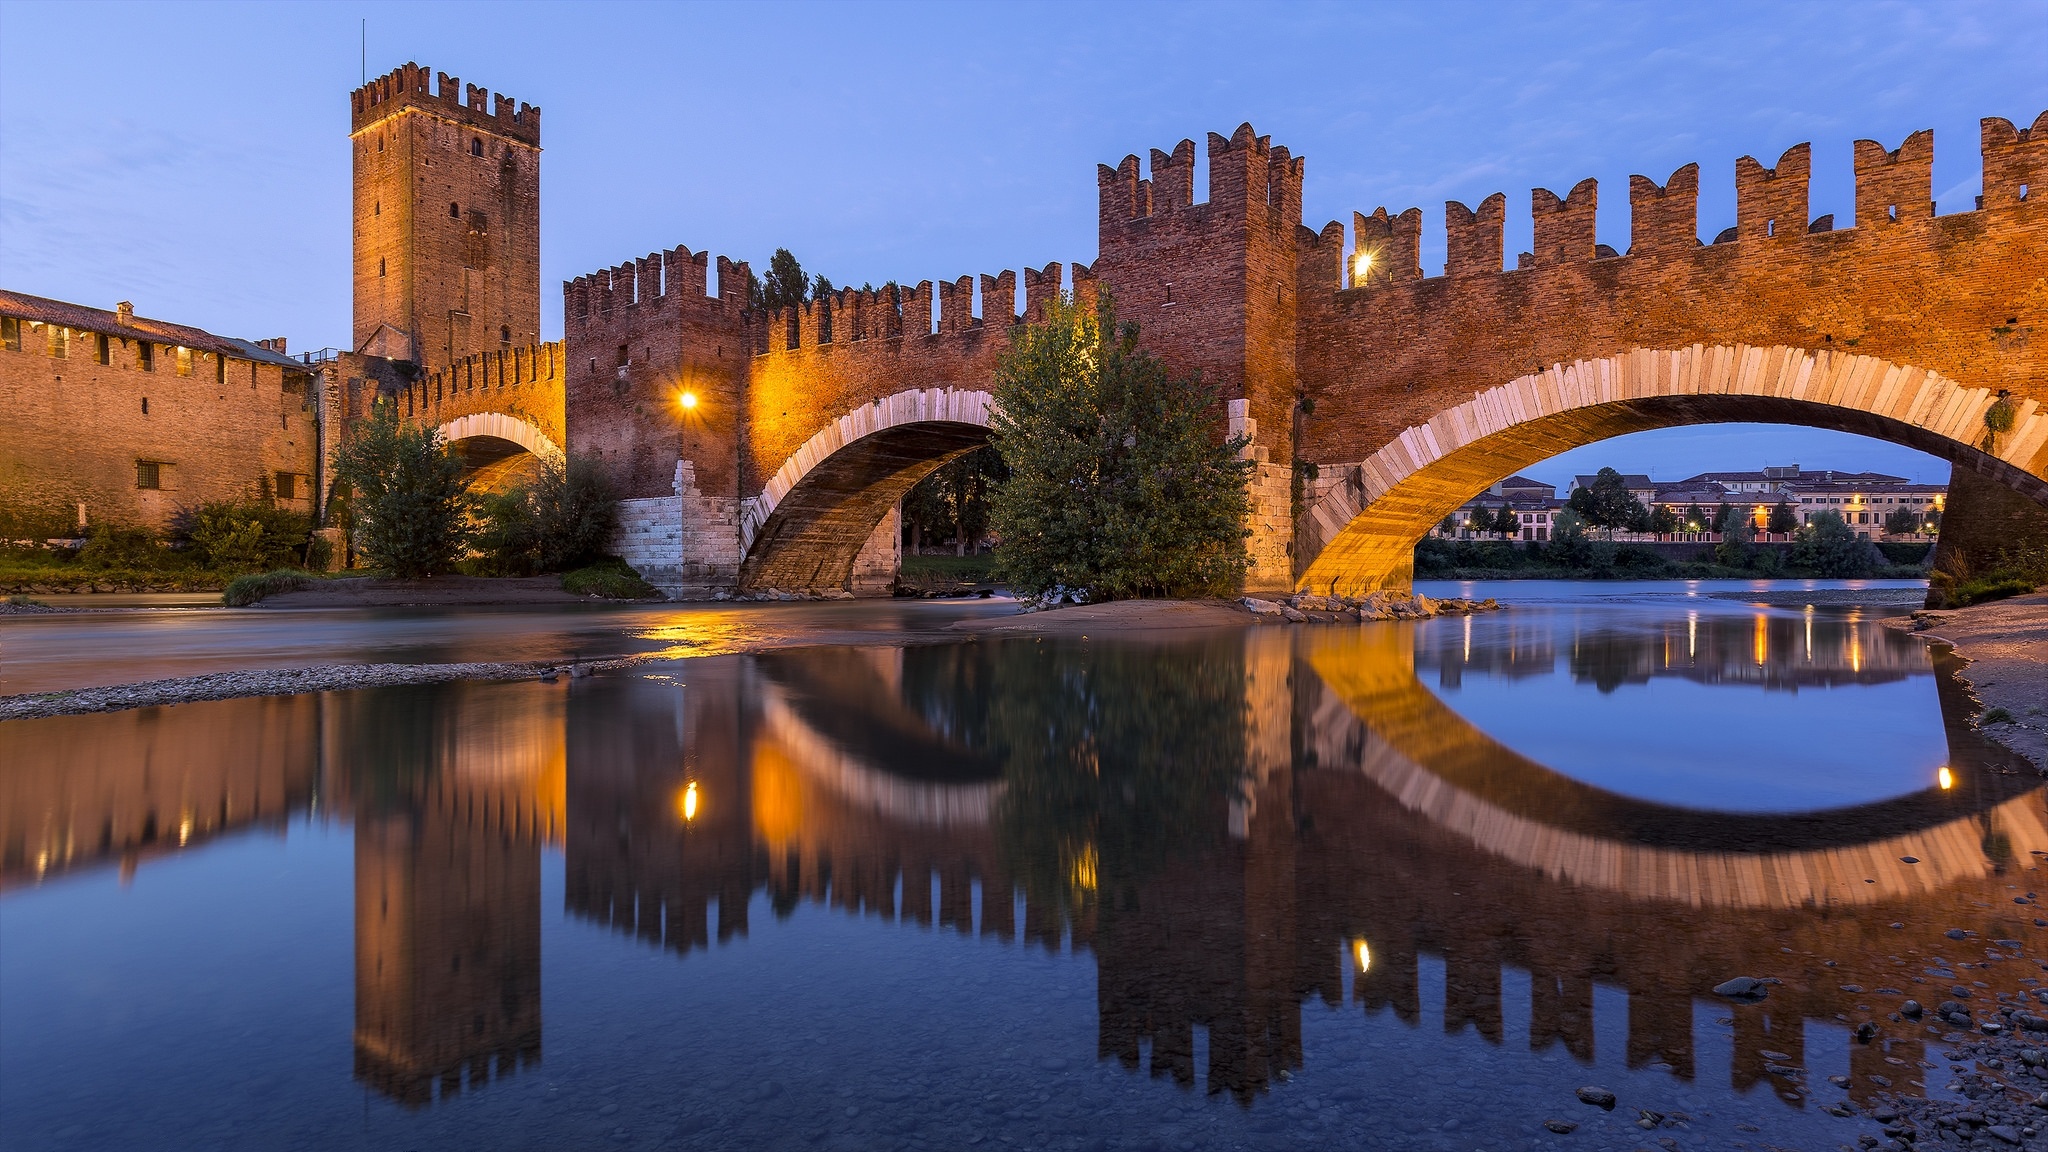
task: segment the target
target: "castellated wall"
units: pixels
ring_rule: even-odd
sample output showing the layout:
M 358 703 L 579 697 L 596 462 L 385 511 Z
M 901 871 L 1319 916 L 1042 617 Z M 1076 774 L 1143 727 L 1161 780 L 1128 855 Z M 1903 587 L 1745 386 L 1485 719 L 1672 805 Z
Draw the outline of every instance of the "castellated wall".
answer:
M 152 342 L 153 371 L 141 368 L 140 340 L 109 335 L 106 364 L 97 362 L 99 334 L 82 327 L 63 328 L 62 341 L 52 339 L 51 326 L 16 317 L 18 335 L 0 348 L 0 537 L 37 540 L 77 534 L 82 503 L 86 523 L 164 528 L 175 511 L 213 501 L 246 501 L 276 490 L 278 473 L 292 476 L 293 495 L 278 506 L 309 514 L 316 508 L 312 485 L 318 469 L 318 400 L 305 373 L 220 353 Z M 156 488 L 142 488 L 141 462 L 155 463 Z
M 389 391 L 401 417 L 438 428 L 468 415 L 505 414 L 530 424 L 558 449 L 565 443 L 565 392 L 562 381 L 564 346 L 558 341 L 475 354 L 456 361 L 447 368 L 397 382 Z
M 1598 188 L 1589 178 L 1561 199 L 1543 188 L 1532 192 L 1535 250 L 1502 270 L 1503 195 L 1496 193 L 1474 209 L 1448 202 L 1445 273 L 1425 278 L 1416 260 L 1420 211 L 1353 216 L 1356 250 L 1373 254 L 1370 267 L 1346 266 L 1342 224 L 1299 230 L 1299 371 L 1315 413 L 1303 420 L 1301 455 L 1328 467 L 1367 458 L 1409 427 L 1526 373 L 1637 348 L 1674 349 L 1700 344 L 1782 345 L 1874 356 L 2048 406 L 2048 339 L 2036 339 L 2048 317 L 2048 204 L 2039 191 L 2048 170 L 2048 112 L 2025 130 L 1997 117 L 1983 121 L 1984 192 L 1977 210 L 1936 217 L 1931 190 L 1932 132 L 1917 132 L 1893 150 L 1866 139 L 1855 146 L 1855 224 L 1809 219 L 1809 145 L 1796 145 L 1769 168 L 1749 156 L 1737 161 L 1737 226 L 1712 244 L 1697 235 L 1697 165 L 1686 165 L 1662 183 L 1639 175 L 1630 181 L 1631 229 L 1622 253 L 1597 243 L 1593 214 Z M 2035 476 L 2048 476 L 2046 454 L 2029 465 Z
M 484 89 L 410 63 L 351 93 L 351 148 L 354 167 L 354 350 L 442 369 L 472 353 L 530 345 L 539 342 L 539 109 L 496 95 Z
M 568 452 L 597 462 L 624 501 L 620 553 L 652 582 L 675 595 L 731 586 L 739 565 L 740 429 L 752 340 L 745 325 L 749 267 L 720 257 L 716 261 L 718 296 L 708 295 L 709 256 L 680 247 L 565 282 L 564 427 Z M 698 400 L 689 410 L 679 402 L 686 391 Z

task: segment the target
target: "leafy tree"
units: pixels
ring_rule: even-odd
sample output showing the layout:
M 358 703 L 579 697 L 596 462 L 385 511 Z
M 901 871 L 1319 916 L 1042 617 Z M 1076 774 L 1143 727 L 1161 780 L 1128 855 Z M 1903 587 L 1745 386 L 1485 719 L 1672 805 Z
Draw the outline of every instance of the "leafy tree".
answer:
M 766 275 L 751 281 L 749 286 L 750 304 L 753 308 L 769 310 L 786 307 L 800 307 L 811 299 L 812 282 L 807 278 L 797 258 L 787 248 L 777 248 L 769 261 Z
M 1493 530 L 1505 538 L 1520 534 L 1520 517 L 1511 505 L 1503 504 L 1497 511 L 1494 518 Z
M 1585 519 L 1575 510 L 1568 507 L 1552 517 L 1550 538 L 1547 544 L 1547 552 L 1554 562 L 1573 567 L 1585 567 L 1590 563 L 1592 554 L 1591 542 L 1587 539 Z
M 1603 467 L 1597 474 L 1592 484 L 1574 491 L 1568 501 L 1570 508 L 1588 524 L 1609 531 L 1627 525 L 1639 515 L 1640 503 L 1630 492 L 1622 475 L 1612 467 Z
M 1799 525 L 1797 516 L 1788 503 L 1780 499 L 1771 510 L 1767 524 L 1767 531 L 1776 534 L 1790 533 L 1796 531 Z
M 1709 527 L 1711 531 L 1718 533 L 1725 533 L 1733 507 L 1729 502 L 1724 501 L 1715 508 Z
M 976 548 L 988 531 L 991 489 L 1008 475 L 999 452 L 989 445 L 969 452 L 941 466 L 912 489 L 903 502 L 903 516 L 913 533 L 913 545 L 921 551 L 927 542 L 952 538 L 958 556 Z
M 1716 545 L 1716 558 L 1724 565 L 1732 567 L 1746 567 L 1752 559 L 1754 533 L 1748 515 L 1732 514 L 1725 518 L 1721 541 Z
M 1921 521 L 1915 511 L 1909 508 L 1899 507 L 1888 513 L 1884 522 L 1883 529 L 1886 534 L 1909 534 L 1918 531 Z
M 1680 530 L 1680 516 L 1667 506 L 1660 505 L 1651 510 L 1649 531 L 1661 536 L 1670 534 Z
M 1626 525 L 1631 532 L 1646 533 L 1652 531 L 1655 516 L 1650 509 L 1639 501 L 1632 501 L 1632 507 Z
M 336 460 L 336 478 L 349 488 L 348 509 L 353 545 L 372 565 L 404 579 L 430 576 L 449 571 L 469 541 L 468 500 L 460 463 L 433 430 L 402 423 L 389 403 L 380 403 L 369 419 L 356 424 Z
M 1710 520 L 1696 502 L 1688 505 L 1681 517 L 1681 527 L 1683 531 L 1690 532 L 1704 531 Z
M 262 500 L 243 503 L 209 502 L 196 509 L 182 509 L 171 518 L 170 534 L 201 566 L 221 572 L 262 571 L 305 564 L 311 521 L 307 515 L 276 507 L 272 502 Z
M 1447 536 L 1455 533 L 1457 529 L 1457 522 L 1455 514 L 1445 516 L 1439 527 Z
M 1791 553 L 1791 560 L 1794 565 L 1812 570 L 1821 577 L 1864 577 L 1871 571 L 1870 548 L 1866 542 L 1858 539 L 1854 531 L 1836 511 L 1823 511 L 1815 514 L 1797 534 Z
M 1197 378 L 1177 377 L 1137 345 L 1138 326 L 1116 321 L 1113 301 L 1105 292 L 1093 310 L 1065 301 L 1053 307 L 1045 323 L 1018 326 L 996 369 L 994 439 L 1011 476 L 995 488 L 991 508 L 1002 568 L 1017 591 L 1029 596 L 1060 586 L 1085 590 L 1092 599 L 1225 593 L 1239 585 L 1247 568 L 1248 462 L 1238 457 L 1245 439 L 1215 436 L 1224 416 L 1217 393 Z
M 481 527 L 474 542 L 491 569 L 506 576 L 566 571 L 588 565 L 604 557 L 617 527 L 617 501 L 595 465 L 579 457 L 565 461 L 544 461 L 534 482 L 482 498 L 480 511 Z

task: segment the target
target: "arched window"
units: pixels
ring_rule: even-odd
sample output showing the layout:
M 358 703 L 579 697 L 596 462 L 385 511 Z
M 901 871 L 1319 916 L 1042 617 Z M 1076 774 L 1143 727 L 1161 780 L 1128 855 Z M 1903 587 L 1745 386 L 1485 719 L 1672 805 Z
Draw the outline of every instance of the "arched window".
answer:
M 451 202 L 449 213 L 450 218 L 460 219 L 461 215 L 459 204 Z
M 484 149 L 481 141 L 479 137 L 473 137 L 471 142 L 470 149 L 471 155 L 480 157 L 484 155 Z

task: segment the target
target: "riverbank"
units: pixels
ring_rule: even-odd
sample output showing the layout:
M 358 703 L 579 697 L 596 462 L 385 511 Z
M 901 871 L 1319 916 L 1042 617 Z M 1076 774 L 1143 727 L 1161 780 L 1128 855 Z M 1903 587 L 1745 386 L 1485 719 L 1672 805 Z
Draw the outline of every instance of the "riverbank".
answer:
M 1984 707 L 1978 722 L 1984 734 L 2024 757 L 2048 774 L 2048 593 L 2036 593 L 1959 609 L 1917 612 L 1885 621 L 1886 626 L 1919 634 L 1926 640 L 1948 644 L 1967 664 L 1961 676 Z

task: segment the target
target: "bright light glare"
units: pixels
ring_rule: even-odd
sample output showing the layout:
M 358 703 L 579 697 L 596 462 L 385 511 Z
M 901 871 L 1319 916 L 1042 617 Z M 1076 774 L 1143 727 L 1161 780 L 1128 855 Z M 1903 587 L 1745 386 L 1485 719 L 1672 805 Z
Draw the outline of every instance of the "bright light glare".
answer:
M 1368 942 L 1361 938 L 1354 942 L 1354 952 L 1360 974 L 1367 972 L 1370 968 L 1371 958 Z
M 1354 263 L 1354 273 L 1356 278 L 1365 279 L 1373 263 L 1373 254 L 1369 252 L 1359 252 L 1356 257 Z
M 1948 790 L 1952 788 L 1954 783 L 1954 779 L 1951 769 L 1945 765 L 1938 769 L 1938 784 L 1941 789 Z
M 694 392 L 686 391 L 680 395 L 680 404 L 683 409 L 688 410 L 694 410 L 698 404 L 698 397 Z
M 697 782 L 692 781 L 687 784 L 680 801 L 680 811 L 685 822 L 693 821 L 699 809 L 699 795 Z

